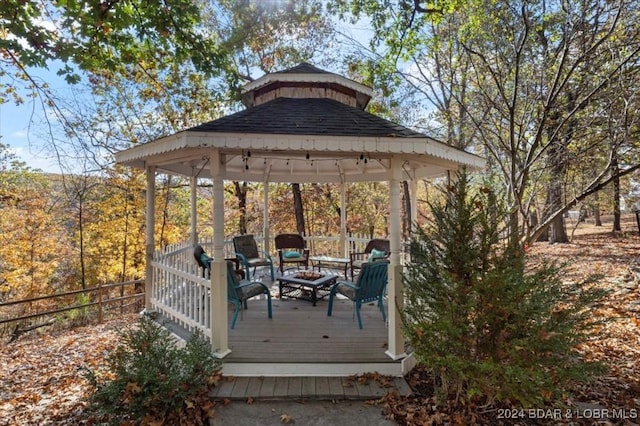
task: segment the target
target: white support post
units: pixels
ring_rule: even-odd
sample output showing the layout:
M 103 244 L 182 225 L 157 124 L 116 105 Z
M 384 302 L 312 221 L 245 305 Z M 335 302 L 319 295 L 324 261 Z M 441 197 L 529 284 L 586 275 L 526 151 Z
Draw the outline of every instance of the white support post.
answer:
M 211 346 L 217 357 L 222 358 L 231 352 L 228 345 L 227 287 L 226 264 L 224 257 L 224 165 L 222 156 L 218 150 L 213 150 L 210 158 L 211 176 L 213 180 L 213 260 L 211 267 Z
M 190 192 L 191 200 L 190 198 L 191 206 L 190 218 L 191 222 L 191 238 L 192 244 L 194 247 L 199 243 L 197 228 L 197 223 L 198 219 L 197 212 L 197 176 L 190 176 Z
M 404 338 L 401 328 L 401 321 L 400 310 L 404 304 L 404 299 L 402 279 L 402 266 L 400 261 L 401 239 L 401 219 L 402 213 L 401 206 L 400 187 L 402 175 L 402 163 L 394 157 L 391 162 L 390 191 L 390 259 L 388 279 L 388 319 L 389 323 L 388 330 L 388 349 L 385 353 L 393 359 L 396 360 L 406 357 L 404 349 Z
M 153 268 L 152 264 L 155 247 L 155 180 L 156 170 L 155 166 L 150 166 L 146 168 L 146 236 L 145 257 L 146 261 L 145 268 L 145 309 L 151 309 L 151 300 L 153 284 Z
M 269 182 L 265 180 L 264 184 L 263 193 L 263 204 L 264 208 L 263 213 L 263 231 L 264 241 L 263 245 L 265 253 L 270 253 L 270 237 L 269 206 Z

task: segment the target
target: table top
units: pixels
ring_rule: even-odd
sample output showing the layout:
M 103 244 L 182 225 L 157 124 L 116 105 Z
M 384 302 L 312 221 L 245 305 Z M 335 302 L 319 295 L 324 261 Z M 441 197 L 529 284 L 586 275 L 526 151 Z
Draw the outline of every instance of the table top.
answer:
M 290 274 L 284 275 L 280 277 L 276 277 L 276 281 L 277 280 L 284 283 L 293 283 L 302 285 L 313 286 L 322 286 L 328 282 L 336 280 L 338 277 L 338 275 L 332 274 L 322 274 L 323 276 L 314 280 L 312 280 L 301 278 L 295 278 L 300 272 L 295 272 Z
M 322 255 L 324 256 L 311 256 L 310 255 L 309 260 L 314 261 L 321 262 L 346 263 L 350 263 L 350 258 L 342 258 L 326 256 Z

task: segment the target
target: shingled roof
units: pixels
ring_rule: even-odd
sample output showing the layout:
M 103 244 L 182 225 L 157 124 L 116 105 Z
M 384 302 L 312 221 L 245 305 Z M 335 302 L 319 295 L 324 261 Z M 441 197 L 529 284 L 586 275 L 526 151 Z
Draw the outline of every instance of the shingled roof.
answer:
M 333 74 L 328 71 L 318 68 L 308 63 L 304 62 L 300 64 L 285 70 L 277 71 L 281 74 L 287 73 L 308 74 Z
M 300 135 L 353 136 L 384 137 L 427 137 L 422 134 L 377 116 L 331 99 L 312 99 L 278 98 L 263 104 L 187 129 L 194 132 L 249 133 Z

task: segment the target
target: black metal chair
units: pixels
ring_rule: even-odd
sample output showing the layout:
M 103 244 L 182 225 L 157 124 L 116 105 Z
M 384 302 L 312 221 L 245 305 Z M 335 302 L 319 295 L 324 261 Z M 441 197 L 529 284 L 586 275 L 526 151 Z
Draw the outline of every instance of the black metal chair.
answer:
M 364 252 L 354 252 L 350 253 L 351 280 L 354 280 L 354 270 L 361 269 L 364 263 L 371 262 L 378 260 L 388 259 L 390 254 L 390 242 L 386 239 L 371 239 L 366 246 Z
M 269 254 L 263 251 L 259 251 L 254 236 L 250 234 L 238 236 L 233 238 L 235 254 L 239 261 L 244 266 L 246 273 L 246 278 L 250 280 L 251 278 L 251 273 L 250 269 L 254 267 L 254 274 L 257 267 L 262 266 L 269 266 L 271 279 L 273 281 L 275 280 L 272 257 Z
M 196 245 L 194 249 L 194 257 L 199 267 L 202 268 L 202 277 L 206 277 L 210 276 L 211 268 L 211 263 L 214 259 L 208 255 L 201 245 Z M 235 268 L 235 272 L 239 275 L 241 279 L 245 279 L 245 272 L 240 269 L 239 262 L 237 258 L 226 258 L 225 260 L 234 262 Z
M 202 270 L 202 278 L 210 274 L 210 264 L 213 259 L 207 255 L 205 251 L 201 245 L 196 245 L 194 249 L 194 253 L 193 254 L 196 261 L 198 265 Z
M 307 249 L 304 239 L 300 234 L 280 234 L 275 237 L 275 246 L 278 252 L 279 262 L 279 269 L 281 273 L 284 273 L 284 264 L 293 264 L 298 266 L 303 265 L 307 270 L 309 261 L 309 249 Z

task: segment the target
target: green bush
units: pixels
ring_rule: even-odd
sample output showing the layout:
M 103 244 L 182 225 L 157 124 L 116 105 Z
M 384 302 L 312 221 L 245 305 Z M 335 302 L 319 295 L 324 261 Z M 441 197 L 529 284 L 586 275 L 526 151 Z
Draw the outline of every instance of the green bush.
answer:
M 404 330 L 415 350 L 416 357 L 433 372 L 440 397 L 460 403 L 518 403 L 525 407 L 542 406 L 561 395 L 566 386 L 576 380 L 586 380 L 602 366 L 582 361 L 575 348 L 589 338 L 595 324 L 590 313 L 590 306 L 605 294 L 590 282 L 563 283 L 560 278 L 561 268 L 551 264 L 541 263 L 527 266 L 525 251 L 502 231 L 506 218 L 493 191 L 486 186 L 472 190 L 470 180 L 465 173 L 459 173 L 455 184 L 445 189 L 445 202 L 430 206 L 434 219 L 427 229 L 420 229 L 411 244 L 411 261 L 403 277 L 407 299 L 403 314 Z
M 81 325 L 87 324 L 90 320 L 92 315 L 91 308 L 88 306 L 82 306 L 87 305 L 91 302 L 90 296 L 87 294 L 78 294 L 75 299 L 75 304 L 81 306 L 81 307 L 70 310 L 66 312 L 66 320 L 68 320 L 72 326 Z
M 200 332 L 196 332 L 183 348 L 178 347 L 176 342 L 167 329 L 159 325 L 146 315 L 142 315 L 137 326 L 120 332 L 120 341 L 117 347 L 107 358 L 108 373 L 100 375 L 102 379 L 92 372 L 87 375 L 95 388 L 91 401 L 91 407 L 99 413 L 106 414 L 111 421 L 118 422 L 126 419 L 138 422 L 143 420 L 147 423 L 152 420 L 161 421 L 167 424 L 179 424 L 188 411 L 188 416 L 193 417 L 193 407 L 206 400 L 209 384 L 220 370 L 220 360 L 214 357 L 208 342 Z M 192 419 L 190 424 L 200 424 Z

